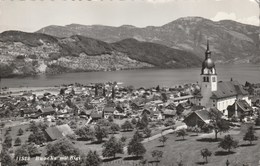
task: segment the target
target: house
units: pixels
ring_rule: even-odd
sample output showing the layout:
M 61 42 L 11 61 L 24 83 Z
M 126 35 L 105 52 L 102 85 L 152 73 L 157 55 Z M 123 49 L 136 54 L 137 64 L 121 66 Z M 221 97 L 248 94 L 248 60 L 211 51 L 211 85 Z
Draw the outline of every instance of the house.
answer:
M 50 127 L 46 129 L 45 130 L 45 134 L 48 142 L 49 141 L 53 141 L 64 137 L 64 135 L 57 129 L 59 128 L 54 127 Z
M 80 109 L 80 111 L 79 116 L 85 118 L 89 118 L 91 116 L 91 112 L 95 110 L 93 109 L 84 110 L 86 109 Z
M 117 110 L 115 110 L 113 114 L 114 118 L 122 119 L 127 117 L 127 114 L 124 112 L 120 112 Z
M 68 124 L 63 124 L 65 125 L 61 125 L 53 127 L 47 127 L 49 128 L 45 129 L 45 134 L 48 142 L 49 141 L 53 141 L 64 137 L 68 135 L 74 134 L 73 130 L 70 128 Z
M 162 117 L 163 119 L 174 118 L 175 117 L 177 112 L 175 108 L 175 110 L 169 109 L 164 109 L 162 113 Z
M 103 112 L 105 120 L 106 118 L 107 120 L 109 116 L 113 116 L 114 112 L 116 109 L 113 107 L 106 107 L 108 106 L 104 107 Z
M 198 110 L 190 113 L 183 121 L 188 127 L 194 127 L 196 126 L 201 127 L 205 125 L 205 124 L 209 124 L 210 120 L 209 113 L 206 109 L 200 109 L 202 110 Z
M 253 114 L 253 108 L 244 100 L 239 100 L 241 99 L 237 100 L 236 100 L 234 104 L 228 107 L 228 116 L 229 118 L 234 117 L 236 117 L 240 119 L 241 121 L 244 117 L 248 116 L 252 116 Z
M 34 108 L 27 107 L 29 108 L 21 108 L 20 111 L 20 116 L 23 117 L 32 117 L 30 116 L 34 115 L 38 113 Z
M 42 108 L 38 109 L 38 113 L 42 114 L 40 115 L 44 117 L 48 115 L 54 115 L 56 111 L 55 110 L 54 108 L 50 107 L 44 107 L 46 108 Z
M 90 116 L 92 121 L 97 122 L 95 121 L 99 121 L 98 120 L 103 118 L 103 114 L 100 112 L 96 111 L 92 111 Z

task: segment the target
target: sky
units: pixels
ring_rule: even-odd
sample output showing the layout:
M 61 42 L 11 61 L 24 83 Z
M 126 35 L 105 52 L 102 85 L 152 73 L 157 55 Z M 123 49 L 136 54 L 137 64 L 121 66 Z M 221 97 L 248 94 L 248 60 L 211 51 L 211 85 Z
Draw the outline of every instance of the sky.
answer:
M 258 17 L 259 13 L 259 8 L 255 0 L 91 0 L 12 0 L 0 0 L 0 32 L 8 30 L 18 30 L 28 32 L 34 32 L 44 27 L 51 25 L 62 25 L 62 26 L 74 23 L 86 25 L 100 24 L 110 26 L 133 25 L 137 27 L 156 26 L 160 26 L 175 20 L 181 17 L 196 16 L 207 18 L 216 21 L 227 19 L 235 20 L 236 21 L 247 24 L 258 25 L 259 23 Z

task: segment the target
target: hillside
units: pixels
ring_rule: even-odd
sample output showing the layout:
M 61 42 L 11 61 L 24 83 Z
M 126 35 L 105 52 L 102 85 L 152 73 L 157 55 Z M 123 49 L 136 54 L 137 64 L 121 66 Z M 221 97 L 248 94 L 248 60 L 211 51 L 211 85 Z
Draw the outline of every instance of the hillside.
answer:
M 206 40 L 208 38 L 210 42 L 210 46 L 213 53 L 213 58 L 219 63 L 260 63 L 260 59 L 259 55 L 260 51 L 259 46 L 259 40 L 258 36 L 259 32 L 259 28 L 255 26 L 243 24 L 233 21 L 227 20 L 215 22 L 210 20 L 199 17 L 187 17 L 185 18 L 181 18 L 174 21 L 158 27 L 150 26 L 142 28 L 138 28 L 130 25 L 124 25 L 119 27 L 115 27 L 99 25 L 85 25 L 73 24 L 65 26 L 50 26 L 40 29 L 38 32 L 60 37 L 68 37 L 72 35 L 80 35 L 90 37 L 111 43 L 120 41 L 129 38 L 133 38 L 140 41 L 151 42 L 165 45 L 169 47 L 183 50 L 195 53 L 197 56 L 204 57 L 204 55 Z
M 56 74 L 64 72 L 95 71 L 122 70 L 128 69 L 147 68 L 157 67 L 158 68 L 169 68 L 192 67 L 199 66 L 201 62 L 200 58 L 193 54 L 188 52 L 176 49 L 170 48 L 166 46 L 158 44 L 146 42 L 140 42 L 134 39 L 125 39 L 125 40 L 113 43 L 108 43 L 91 38 L 78 35 L 74 35 L 70 37 L 59 38 L 44 34 L 36 33 L 28 33 L 16 31 L 7 31 L 0 34 L 0 77 L 23 76 L 27 76 L 43 74 Z

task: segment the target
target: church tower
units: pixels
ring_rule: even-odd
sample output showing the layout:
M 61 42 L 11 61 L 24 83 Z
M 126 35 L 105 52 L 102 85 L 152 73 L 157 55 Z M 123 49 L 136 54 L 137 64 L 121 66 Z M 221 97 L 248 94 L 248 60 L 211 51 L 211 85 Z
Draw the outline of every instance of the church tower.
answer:
M 201 83 L 201 95 L 202 97 L 200 103 L 203 106 L 211 106 L 210 99 L 211 95 L 212 97 L 212 92 L 217 91 L 217 76 L 214 62 L 213 61 L 211 58 L 211 52 L 209 49 L 209 43 L 207 40 L 207 48 L 205 54 L 205 59 L 202 64 L 201 75 L 201 79 L 200 77 Z

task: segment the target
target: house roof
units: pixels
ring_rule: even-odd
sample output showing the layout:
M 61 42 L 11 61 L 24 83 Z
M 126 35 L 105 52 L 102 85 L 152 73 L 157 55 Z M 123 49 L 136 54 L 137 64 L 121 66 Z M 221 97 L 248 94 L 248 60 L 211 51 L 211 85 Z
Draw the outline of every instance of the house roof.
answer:
M 248 112 L 253 110 L 253 108 L 244 100 L 237 100 L 236 102 L 237 106 L 241 108 L 244 112 Z
M 210 119 L 209 114 L 209 112 L 207 110 L 203 109 L 199 110 L 198 110 L 194 112 L 196 114 L 205 122 L 209 120 Z
M 194 105 L 191 107 L 191 111 L 194 111 L 203 109 L 205 107 L 198 105 Z
M 57 127 L 50 127 L 44 130 L 46 131 L 46 132 L 49 137 L 53 140 L 55 140 L 63 137 L 62 131 L 61 133 Z
M 61 125 L 53 127 L 49 127 L 46 129 L 45 130 L 48 136 L 53 140 L 55 140 L 63 137 L 67 135 L 74 134 L 73 130 L 72 130 L 68 124 L 64 124 L 62 125 Z
M 171 104 L 168 104 L 165 108 L 173 110 L 176 109 L 176 105 L 173 103 L 169 103 Z
M 217 90 L 218 91 L 212 92 L 212 94 L 211 98 L 213 99 L 217 99 L 229 97 L 240 95 L 247 95 L 248 93 L 247 91 L 243 89 L 242 85 L 240 84 L 236 81 L 229 81 L 227 82 L 218 82 L 218 83 L 217 87 L 218 86 Z
M 109 113 L 113 113 L 115 110 L 115 108 L 111 107 L 105 107 L 103 111 Z
M 176 114 L 176 110 L 169 109 L 165 109 L 163 112 L 164 115 L 168 115 L 175 116 Z
M 39 109 L 43 112 L 41 113 L 46 113 L 55 112 L 54 108 L 50 107 L 47 107 Z
M 91 115 L 90 116 L 94 119 L 102 118 L 102 113 L 99 113 L 95 111 L 92 111 Z
M 92 114 L 90 113 L 94 110 L 92 109 L 93 110 L 88 110 L 80 109 L 81 110 L 81 114 L 90 115 Z

